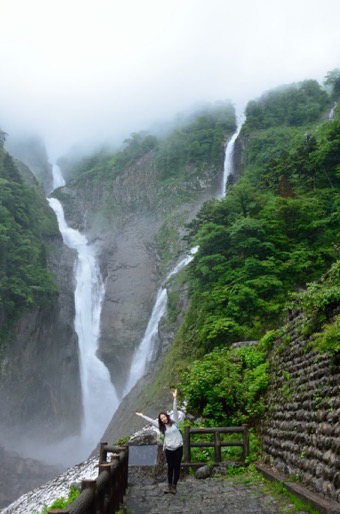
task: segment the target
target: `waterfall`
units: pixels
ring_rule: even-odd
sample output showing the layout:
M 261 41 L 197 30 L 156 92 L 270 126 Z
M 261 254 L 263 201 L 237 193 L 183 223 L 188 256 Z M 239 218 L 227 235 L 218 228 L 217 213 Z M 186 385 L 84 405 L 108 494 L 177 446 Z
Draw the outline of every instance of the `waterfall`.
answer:
M 55 164 L 53 164 L 52 171 L 53 183 L 53 187 L 52 191 L 56 189 L 65 185 L 65 181 L 60 170 L 59 166 L 58 166 Z
M 220 194 L 219 192 L 218 198 L 222 198 L 225 196 L 228 176 L 232 173 L 233 169 L 233 158 L 234 148 L 235 142 L 240 133 L 243 124 L 245 120 L 245 116 L 242 111 L 242 113 L 236 114 L 236 131 L 231 137 L 226 146 L 225 153 L 223 179 Z
M 334 104 L 331 110 L 328 115 L 328 119 L 331 120 L 333 119 L 335 115 L 335 111 L 337 106 L 337 102 L 334 102 Z
M 148 324 L 141 342 L 135 352 L 133 357 L 127 384 L 125 387 L 124 396 L 128 393 L 140 378 L 145 375 L 149 364 L 153 360 L 156 349 L 156 345 L 158 341 L 158 325 L 161 319 L 165 314 L 167 306 L 167 291 L 165 286 L 168 280 L 182 269 L 193 260 L 195 254 L 199 247 L 194 247 L 187 256 L 185 256 L 167 276 L 162 287 L 158 291 L 156 300 Z
M 99 441 L 119 403 L 115 389 L 111 381 L 109 372 L 105 365 L 96 355 L 100 330 L 100 316 L 104 294 L 104 286 L 98 264 L 95 247 L 89 244 L 85 236 L 78 231 L 69 227 L 66 223 L 62 206 L 56 198 L 48 198 L 49 204 L 55 211 L 64 243 L 70 248 L 76 250 L 77 256 L 75 267 L 75 318 L 74 322 L 75 330 L 78 336 L 80 373 L 82 393 L 83 413 L 81 440 L 82 450 L 85 455 L 92 451 Z M 53 183 L 57 188 L 65 184 L 58 167 L 53 166 Z
M 161 319 L 165 315 L 167 304 L 167 295 L 166 284 L 168 280 L 182 269 L 193 260 L 194 256 L 199 247 L 194 247 L 175 267 L 169 274 L 165 280 L 163 285 L 158 292 L 155 304 L 153 308 L 152 313 L 142 340 L 135 352 L 133 357 L 128 380 L 124 391 L 124 395 L 128 394 L 131 389 L 137 382 L 147 371 L 149 363 L 152 361 L 156 350 L 156 344 L 158 340 L 158 325 Z M 232 161 L 235 142 L 241 130 L 243 124 L 246 116 L 242 113 L 236 115 L 236 130 L 228 142 L 225 149 L 225 154 L 223 176 L 223 183 L 218 198 L 225 197 L 227 179 L 232 170 L 233 166 Z

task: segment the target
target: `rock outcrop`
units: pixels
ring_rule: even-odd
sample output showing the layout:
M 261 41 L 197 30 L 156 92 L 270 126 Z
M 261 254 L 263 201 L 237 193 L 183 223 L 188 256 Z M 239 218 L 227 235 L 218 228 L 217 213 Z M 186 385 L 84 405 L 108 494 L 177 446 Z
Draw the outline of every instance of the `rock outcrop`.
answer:
M 124 173 L 111 180 L 107 179 L 94 184 L 85 178 L 78 181 L 70 181 L 67 186 L 55 192 L 63 205 L 66 219 L 69 225 L 85 232 L 89 240 L 97 246 L 103 277 L 105 281 L 105 296 L 102 309 L 100 349 L 98 353 L 110 371 L 113 382 L 119 392 L 123 392 L 134 351 L 143 337 L 160 285 L 185 250 L 181 237 L 184 224 L 191 220 L 205 201 L 215 197 L 223 171 L 223 161 L 219 169 L 205 169 L 198 172 L 194 169 L 188 169 L 184 181 L 172 183 L 165 183 L 158 180 L 154 154 L 151 150 L 127 168 Z M 160 232 L 166 223 L 171 223 L 172 239 L 167 242 L 168 259 L 165 265 L 159 240 Z

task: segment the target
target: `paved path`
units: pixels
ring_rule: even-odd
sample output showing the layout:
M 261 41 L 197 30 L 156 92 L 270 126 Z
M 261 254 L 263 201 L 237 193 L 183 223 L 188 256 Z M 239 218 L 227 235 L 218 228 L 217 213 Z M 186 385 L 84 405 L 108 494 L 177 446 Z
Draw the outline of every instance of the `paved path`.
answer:
M 142 477 L 133 472 L 129 474 L 129 487 L 125 505 L 127 514 L 171 514 L 175 513 L 190 514 L 279 514 L 287 513 L 304 514 L 308 511 L 297 511 L 289 501 L 283 498 L 277 499 L 264 491 L 261 485 L 246 484 L 236 478 L 211 478 L 198 480 L 193 476 L 186 476 L 178 483 L 177 494 L 164 494 L 166 483 L 159 483 L 155 479 Z

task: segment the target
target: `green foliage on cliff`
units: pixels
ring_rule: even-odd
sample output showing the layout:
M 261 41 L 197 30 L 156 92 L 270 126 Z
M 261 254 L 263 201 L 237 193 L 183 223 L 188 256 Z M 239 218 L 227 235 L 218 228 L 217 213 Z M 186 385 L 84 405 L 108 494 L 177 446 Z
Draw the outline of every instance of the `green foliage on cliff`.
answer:
M 56 287 L 53 275 L 47 271 L 47 252 L 44 239 L 58 234 L 58 226 L 53 212 L 46 203 L 43 192 L 35 181 L 29 185 L 25 183 L 20 174 L 18 167 L 8 153 L 1 146 L 0 151 L 0 319 L 3 331 L 15 319 L 22 310 L 45 301 L 47 296 L 55 292 Z
M 169 134 L 168 137 L 160 141 L 157 154 L 157 167 L 160 178 L 165 179 L 182 174 L 185 169 L 189 166 L 195 167 L 195 172 L 198 173 L 202 167 L 207 166 L 214 167 L 223 165 L 223 147 L 226 135 L 232 133 L 235 128 L 234 111 L 232 106 L 227 102 L 217 104 L 206 108 L 193 116 L 183 125 Z
M 327 74 L 324 81 L 324 85 L 330 87 L 331 91 L 331 95 L 334 100 L 335 100 L 339 99 L 340 95 L 340 70 L 339 68 L 335 68 L 327 73 Z
M 293 305 L 297 305 L 305 312 L 308 317 L 307 324 L 309 333 L 313 334 L 312 346 L 317 350 L 321 352 L 325 352 L 338 359 L 340 355 L 340 318 L 339 314 L 335 316 L 333 323 L 327 323 L 336 308 L 340 303 L 340 260 L 337 260 L 331 267 L 329 271 L 317 281 L 309 283 L 306 291 L 302 293 L 293 293 L 292 296 Z
M 246 109 L 247 125 L 247 130 L 256 130 L 276 127 L 284 125 L 293 126 L 301 126 L 318 120 L 330 103 L 328 95 L 319 85 L 316 80 L 307 80 L 301 83 L 281 87 L 264 94 L 260 99 L 249 102 Z
M 265 352 L 259 347 L 246 346 L 230 350 L 226 348 L 217 348 L 192 364 L 190 370 L 182 374 L 182 391 L 187 403 L 188 412 L 203 415 L 212 426 L 220 425 L 224 426 L 239 425 L 256 419 L 264 413 L 265 406 L 263 402 L 262 395 L 268 384 L 269 378 Z
M 221 102 L 206 106 L 191 116 L 179 119 L 175 128 L 169 129 L 165 136 L 157 136 L 144 131 L 134 133 L 124 141 L 122 148 L 114 152 L 104 149 L 82 160 L 75 167 L 73 171 L 76 180 L 90 179 L 94 181 L 111 179 L 125 172 L 127 168 L 150 151 L 154 151 L 155 164 L 157 168 L 157 174 L 160 181 L 175 177 L 182 180 L 188 167 L 194 167 L 196 174 L 203 166 L 223 166 L 223 145 L 226 137 L 235 129 L 234 110 L 230 102 Z
M 318 280 L 339 259 L 340 237 L 339 197 L 340 175 L 340 117 L 338 111 L 334 120 L 328 120 L 327 112 L 331 105 L 325 92 L 313 81 L 308 81 L 299 86 L 288 87 L 267 94 L 247 106 L 247 119 L 241 133 L 245 143 L 245 168 L 242 178 L 237 185 L 231 186 L 225 198 L 207 203 L 189 226 L 188 244 L 200 246 L 195 258 L 188 266 L 190 304 L 174 344 L 183 361 L 177 368 L 181 376 L 184 395 L 198 412 L 211 419 L 224 413 L 228 419 L 239 411 L 235 402 L 233 409 L 213 395 L 228 390 L 225 380 L 236 372 L 230 363 L 234 356 L 234 351 L 227 348 L 235 341 L 259 339 L 268 331 L 279 327 L 282 322 L 290 292 L 306 289 L 308 283 Z M 327 327 L 323 338 L 317 338 L 320 349 L 330 348 L 332 337 L 334 353 L 338 351 L 333 328 Z M 326 290 L 318 291 L 318 302 L 327 297 L 339 303 L 339 297 L 333 298 L 340 282 L 333 274 L 333 284 Z M 320 323 L 326 313 L 320 308 L 313 312 Z M 185 358 L 186 354 L 200 359 L 193 365 Z M 205 403 L 199 392 L 204 389 L 207 399 Z M 316 297 L 315 293 L 306 297 L 305 302 Z M 233 377 L 236 382 L 241 381 L 237 374 Z

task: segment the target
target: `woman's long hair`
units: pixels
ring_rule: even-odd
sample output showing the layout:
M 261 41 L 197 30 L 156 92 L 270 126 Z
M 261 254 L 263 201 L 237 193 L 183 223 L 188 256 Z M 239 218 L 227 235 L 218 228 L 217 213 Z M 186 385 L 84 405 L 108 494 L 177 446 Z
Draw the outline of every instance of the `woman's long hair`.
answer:
M 164 435 L 166 428 L 166 424 L 163 423 L 160 418 L 161 415 L 165 415 L 167 418 L 167 424 L 172 425 L 172 421 L 168 413 L 164 411 L 162 411 L 161 413 L 160 411 L 158 418 L 159 429 Z

